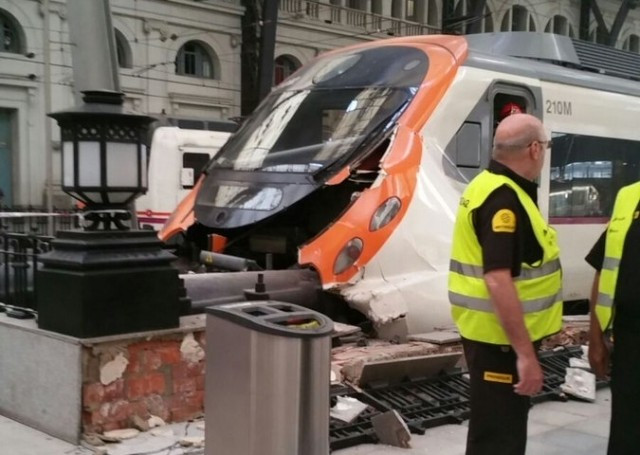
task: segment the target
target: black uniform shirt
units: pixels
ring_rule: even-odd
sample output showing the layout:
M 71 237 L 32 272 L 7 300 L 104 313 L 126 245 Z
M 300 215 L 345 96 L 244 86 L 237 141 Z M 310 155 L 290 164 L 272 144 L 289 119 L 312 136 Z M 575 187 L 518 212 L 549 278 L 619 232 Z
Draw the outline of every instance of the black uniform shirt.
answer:
M 615 307 L 615 322 L 616 326 L 640 332 L 640 213 L 640 203 L 636 208 L 633 219 L 625 238 L 622 256 L 620 263 L 614 299 Z M 595 244 L 585 259 L 592 266 L 599 272 L 602 268 L 605 252 L 606 229 Z
M 541 260 L 543 256 L 543 251 L 536 238 L 529 218 L 515 191 L 508 186 L 504 185 L 492 192 L 482 205 L 474 213 L 474 228 L 480 244 L 482 248 L 484 273 L 498 269 L 511 269 L 511 276 L 520 276 L 521 263 L 533 264 Z M 537 203 L 537 184 L 517 174 L 506 166 L 492 159 L 487 170 L 493 173 L 509 177 Z

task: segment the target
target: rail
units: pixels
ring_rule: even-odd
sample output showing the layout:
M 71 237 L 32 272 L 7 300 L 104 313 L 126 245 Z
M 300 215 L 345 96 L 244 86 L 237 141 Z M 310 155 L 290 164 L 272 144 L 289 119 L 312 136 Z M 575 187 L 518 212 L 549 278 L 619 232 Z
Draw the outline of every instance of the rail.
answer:
M 32 207 L 2 207 L 0 211 L 0 311 L 6 311 L 11 317 L 24 318 L 34 316 L 37 312 L 36 302 L 37 282 L 38 256 L 50 250 L 50 244 L 53 237 L 47 235 L 50 222 L 54 231 L 79 228 L 79 213 L 68 211 L 60 211 L 53 213 L 44 212 Z
M 326 24 L 333 24 L 346 26 L 351 30 L 355 29 L 367 34 L 377 33 L 395 36 L 406 36 L 439 33 L 438 27 L 379 14 L 358 9 L 354 9 L 322 2 L 307 0 L 280 0 L 279 6 L 280 12 L 289 13 L 291 19 L 304 19 L 312 21 L 322 21 Z
M 364 412 L 351 422 L 345 423 L 332 418 L 330 422 L 330 448 L 336 450 L 365 443 L 374 443 L 378 442 L 371 419 L 377 415 L 392 410 L 397 410 L 413 434 L 423 434 L 429 428 L 445 424 L 460 423 L 469 417 L 469 383 L 462 371 L 426 379 L 407 379 L 401 383 L 385 385 L 383 384 L 357 390 L 349 386 L 334 386 L 331 390 L 332 402 L 338 396 L 350 396 L 368 405 Z M 560 389 L 571 357 L 581 357 L 582 353 L 580 346 L 569 346 L 556 351 L 546 351 L 540 355 L 540 362 L 544 375 L 543 391 L 531 398 L 533 404 L 553 400 L 567 401 L 568 397 Z M 601 388 L 608 384 L 604 381 L 597 381 L 597 387 Z

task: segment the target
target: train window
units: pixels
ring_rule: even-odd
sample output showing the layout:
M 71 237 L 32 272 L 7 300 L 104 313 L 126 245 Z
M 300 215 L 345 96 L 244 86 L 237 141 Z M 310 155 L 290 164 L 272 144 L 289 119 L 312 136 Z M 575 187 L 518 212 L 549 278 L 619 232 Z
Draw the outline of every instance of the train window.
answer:
M 455 162 L 457 167 L 476 168 L 480 167 L 481 126 L 479 123 L 465 122 L 456 134 L 455 143 Z
M 527 113 L 527 102 L 525 98 L 521 96 L 505 93 L 497 93 L 494 99 L 493 113 L 494 123 L 494 133 L 499 122 L 508 116 L 515 113 Z
M 183 189 L 192 189 L 199 177 L 202 171 L 210 159 L 210 155 L 207 153 L 195 153 L 187 152 L 183 154 L 182 185 Z
M 640 180 L 640 142 L 630 140 L 560 133 L 554 133 L 551 155 L 549 199 L 549 216 L 551 221 L 557 224 L 565 223 L 574 223 L 583 219 L 587 221 L 610 216 L 617 192 L 621 187 Z

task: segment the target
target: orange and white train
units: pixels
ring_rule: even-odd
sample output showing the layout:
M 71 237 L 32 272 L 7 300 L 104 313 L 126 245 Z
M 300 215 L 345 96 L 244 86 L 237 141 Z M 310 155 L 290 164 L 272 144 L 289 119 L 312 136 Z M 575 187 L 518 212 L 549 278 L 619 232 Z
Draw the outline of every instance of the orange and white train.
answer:
M 202 248 L 255 261 L 258 265 L 278 270 L 306 268 L 316 272 L 324 292 L 367 315 L 380 329 L 419 333 L 450 322 L 447 281 L 453 226 L 459 198 L 468 181 L 489 163 L 494 129 L 505 106 L 511 103 L 542 119 L 554 143 L 540 181 L 539 206 L 558 232 L 562 253 L 565 301 L 579 301 L 588 297 L 592 273 L 583 259 L 607 223 L 617 189 L 640 178 L 640 56 L 550 34 L 498 33 L 466 36 L 417 36 L 377 41 L 328 52 L 304 66 L 271 93 L 207 165 L 203 177 L 175 211 L 159 235 L 166 240 L 180 232 Z

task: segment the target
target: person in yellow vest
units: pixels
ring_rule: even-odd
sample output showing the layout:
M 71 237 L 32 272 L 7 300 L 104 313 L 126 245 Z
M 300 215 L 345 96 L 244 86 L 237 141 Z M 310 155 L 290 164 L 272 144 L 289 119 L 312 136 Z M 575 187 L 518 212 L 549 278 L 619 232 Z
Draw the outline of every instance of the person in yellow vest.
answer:
M 585 259 L 596 269 L 590 304 L 590 316 L 589 359 L 592 369 L 599 378 L 604 378 L 609 371 L 609 348 L 604 335 L 612 329 L 614 348 L 612 354 L 611 383 L 612 406 L 608 455 L 628 455 L 640 453 L 638 434 L 640 427 L 640 398 L 637 390 L 640 383 L 640 307 L 638 300 L 640 277 L 640 265 L 638 261 L 640 254 L 640 182 L 621 188 L 617 195 L 609 224 Z
M 555 231 L 546 223 L 537 206 L 537 181 L 550 143 L 540 120 L 528 114 L 513 114 L 504 119 L 496 129 L 492 159 L 488 168 L 471 181 L 461 197 L 455 225 L 449 276 L 449 295 L 453 318 L 460 332 L 470 376 L 470 416 L 466 455 L 524 455 L 526 447 L 528 413 L 531 396 L 539 392 L 543 384 L 543 373 L 537 357 L 539 341 L 561 329 L 562 307 L 561 287 L 562 275 Z

